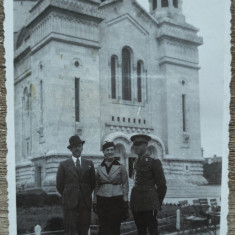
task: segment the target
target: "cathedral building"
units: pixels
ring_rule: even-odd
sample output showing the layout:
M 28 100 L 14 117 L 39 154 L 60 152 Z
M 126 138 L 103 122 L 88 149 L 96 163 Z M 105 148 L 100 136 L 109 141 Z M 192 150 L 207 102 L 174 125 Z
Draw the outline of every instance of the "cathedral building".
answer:
M 203 177 L 203 158 L 201 152 L 200 124 L 198 47 L 204 42 L 197 34 L 198 29 L 187 23 L 182 11 L 182 0 L 149 0 L 149 10 L 147 11 L 135 0 L 44 0 L 14 1 L 15 31 L 14 73 L 15 95 L 16 176 L 17 190 L 27 190 L 40 188 L 49 193 L 56 192 L 55 183 L 58 164 L 72 154 L 67 148 L 69 137 L 77 133 L 84 141 L 83 157 L 93 160 L 95 167 L 102 159 L 101 145 L 106 141 L 113 141 L 117 147 L 117 156 L 126 167 L 131 178 L 133 161 L 136 157 L 132 150 L 131 135 L 138 133 L 149 134 L 152 138 L 148 150 L 153 158 L 159 158 L 163 165 L 168 183 L 172 185 L 176 182 L 184 182 L 189 185 L 206 183 Z

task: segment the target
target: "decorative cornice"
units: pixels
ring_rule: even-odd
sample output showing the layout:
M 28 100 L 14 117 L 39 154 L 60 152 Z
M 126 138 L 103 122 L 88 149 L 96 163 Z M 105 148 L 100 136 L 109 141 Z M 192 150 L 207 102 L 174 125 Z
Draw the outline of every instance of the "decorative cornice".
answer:
M 79 45 L 80 45 L 91 48 L 99 49 L 100 47 L 100 46 L 99 42 L 85 39 L 72 37 L 57 33 L 51 33 L 41 41 L 32 47 L 33 48 L 28 47 L 27 50 L 21 52 L 21 50 L 17 53 L 17 57 L 15 58 L 15 62 L 16 62 L 25 57 L 28 53 L 33 54 L 43 47 L 51 41 L 58 41 L 70 44 Z
M 51 41 L 57 41 L 65 43 L 77 45 L 81 45 L 86 47 L 98 49 L 100 48 L 100 44 L 98 42 L 84 39 L 80 38 L 76 38 L 69 36 L 68 36 L 61 34 L 56 33 L 52 33 L 45 38 L 39 43 L 32 47 L 32 53 L 34 53 L 43 47 Z
M 119 131 L 127 133 L 145 133 L 149 134 L 153 132 L 153 127 L 140 125 L 136 124 L 134 125 L 130 124 L 124 125 L 126 124 L 120 124 L 122 125 L 115 123 L 105 123 L 105 126 L 109 128 L 112 131 L 118 132 Z
M 31 9 L 30 13 L 31 13 L 27 20 L 26 19 L 26 24 L 27 26 L 31 23 L 38 17 L 47 9 L 50 7 L 58 8 L 67 11 L 89 16 L 101 22 L 104 18 L 104 12 L 97 7 L 97 6 L 85 4 L 86 3 L 76 1 L 56 0 L 41 0 Z
M 88 45 L 89 44 L 98 44 L 99 36 L 99 23 L 95 21 L 91 21 L 90 19 L 82 17 L 78 17 L 73 14 L 64 14 L 63 12 L 53 11 L 46 15 L 36 24 L 32 24 L 30 27 L 28 26 L 25 32 L 25 37 L 27 34 L 27 42 L 19 38 L 20 42 L 25 42 L 20 46 L 19 44 L 19 49 L 16 50 L 16 56 L 21 53 L 24 48 L 29 46 L 33 47 L 40 43 L 52 33 L 64 35 L 71 36 L 70 38 L 74 38 L 75 43 L 77 40 L 84 41 L 89 41 Z
M 16 85 L 20 82 L 26 78 L 31 75 L 31 70 L 25 70 L 27 71 L 23 71 L 25 72 L 16 78 L 15 79 L 14 85 Z
M 31 49 L 30 46 L 26 45 L 24 46 L 26 47 L 21 48 L 23 47 L 19 48 L 20 49 L 15 52 L 14 64 L 15 63 L 16 63 L 22 59 L 23 58 L 30 53 Z
M 199 36 L 195 33 L 198 31 L 194 30 L 190 30 L 183 27 L 178 26 L 167 23 L 163 23 L 157 32 L 157 34 L 156 38 L 159 40 L 166 39 L 181 40 L 197 45 L 201 45 L 203 44 L 203 40 L 202 37 Z
M 24 161 L 21 162 L 16 164 L 16 169 L 18 169 L 26 167 L 32 167 L 32 161 L 28 160 Z
M 185 22 L 180 22 L 179 24 L 179 22 L 169 18 L 163 17 L 164 18 L 159 18 L 158 21 L 160 27 L 164 24 L 166 23 L 169 24 L 173 26 L 184 28 L 186 30 L 192 30 L 196 32 L 200 31 L 199 30 L 199 29 L 190 24 L 189 24 Z
M 199 70 L 200 68 L 197 63 L 193 63 L 186 61 L 173 58 L 169 57 L 162 57 L 159 62 L 159 65 L 170 64 L 176 65 L 179 66 L 186 67 L 194 69 Z

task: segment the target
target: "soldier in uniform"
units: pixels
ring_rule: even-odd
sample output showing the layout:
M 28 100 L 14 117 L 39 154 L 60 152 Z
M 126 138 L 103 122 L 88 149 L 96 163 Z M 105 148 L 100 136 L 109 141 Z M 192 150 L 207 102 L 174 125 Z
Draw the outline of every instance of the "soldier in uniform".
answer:
M 162 165 L 159 159 L 155 159 L 151 158 L 147 151 L 148 143 L 151 139 L 151 137 L 146 135 L 135 135 L 130 138 L 133 143 L 133 148 L 138 157 L 134 163 L 134 172 L 135 184 L 132 190 L 131 195 L 130 204 L 136 226 L 138 231 L 138 235 L 147 235 L 147 228 L 150 235 L 158 235 L 158 224 L 157 220 L 158 210 L 160 209 L 167 190 L 166 181 L 163 170 Z

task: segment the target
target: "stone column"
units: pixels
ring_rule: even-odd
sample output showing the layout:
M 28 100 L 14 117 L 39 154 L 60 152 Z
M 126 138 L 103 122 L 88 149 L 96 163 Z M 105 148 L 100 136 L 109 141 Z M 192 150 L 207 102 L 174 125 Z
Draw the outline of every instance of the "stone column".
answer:
M 149 0 L 149 12 L 151 13 L 153 10 L 153 1 L 155 0 Z
M 168 5 L 169 9 L 173 9 L 174 8 L 173 4 L 173 0 L 168 0 Z
M 131 77 L 131 93 L 132 99 L 134 102 L 135 104 L 137 101 L 137 63 L 139 62 L 135 61 L 134 60 L 133 72 L 132 70 Z
M 162 7 L 161 4 L 161 0 L 157 0 L 157 9 L 158 9 Z

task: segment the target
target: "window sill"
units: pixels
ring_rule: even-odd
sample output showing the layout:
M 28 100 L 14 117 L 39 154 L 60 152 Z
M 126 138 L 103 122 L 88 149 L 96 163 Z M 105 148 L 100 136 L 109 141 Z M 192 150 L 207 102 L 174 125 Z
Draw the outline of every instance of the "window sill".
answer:
M 120 98 L 116 98 L 118 99 L 111 99 L 111 103 L 118 104 L 120 104 L 132 106 L 136 106 L 140 107 L 138 106 L 144 107 L 147 102 L 146 101 L 138 102 L 136 99 L 132 100 L 128 101 L 130 100 L 123 100 Z

